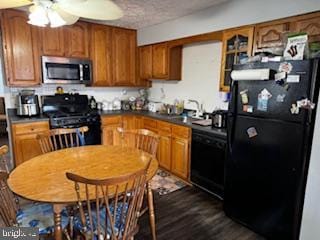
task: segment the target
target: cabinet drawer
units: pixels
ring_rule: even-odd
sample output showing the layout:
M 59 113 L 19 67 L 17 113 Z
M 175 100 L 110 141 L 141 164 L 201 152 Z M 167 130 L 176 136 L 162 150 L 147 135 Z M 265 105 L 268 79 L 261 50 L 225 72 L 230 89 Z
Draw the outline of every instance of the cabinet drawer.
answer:
M 158 121 L 158 130 L 162 132 L 169 133 L 167 134 L 171 134 L 172 128 L 171 129 L 172 124 L 162 121 Z
M 120 120 L 122 119 L 121 116 L 109 116 L 107 117 L 103 117 L 101 118 L 102 124 L 103 125 L 116 125 L 121 124 L 122 121 Z
M 39 132 L 48 131 L 49 129 L 49 123 L 47 122 L 34 122 L 30 123 L 25 123 L 13 124 L 13 130 L 14 134 L 29 134 L 35 132 Z
M 157 131 L 157 120 L 155 120 L 148 118 L 144 118 L 143 121 L 143 127 L 146 129 L 153 131 Z
M 176 137 L 184 138 L 189 139 L 190 137 L 190 132 L 191 132 L 190 128 L 186 127 L 184 127 L 176 125 L 172 125 L 172 135 Z

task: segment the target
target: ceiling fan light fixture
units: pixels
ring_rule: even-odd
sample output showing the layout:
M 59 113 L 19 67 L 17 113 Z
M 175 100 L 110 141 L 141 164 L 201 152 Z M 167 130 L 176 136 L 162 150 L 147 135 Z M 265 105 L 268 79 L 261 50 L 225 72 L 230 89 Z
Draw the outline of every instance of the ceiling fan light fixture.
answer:
M 66 23 L 66 22 L 57 12 L 50 9 L 48 11 L 48 18 L 50 23 L 50 27 L 52 28 L 59 27 L 67 24 Z
M 39 5 L 34 5 L 29 8 L 30 13 L 29 15 L 29 19 L 28 23 L 32 25 L 43 27 L 45 27 L 49 22 L 49 18 L 48 20 L 46 9 Z

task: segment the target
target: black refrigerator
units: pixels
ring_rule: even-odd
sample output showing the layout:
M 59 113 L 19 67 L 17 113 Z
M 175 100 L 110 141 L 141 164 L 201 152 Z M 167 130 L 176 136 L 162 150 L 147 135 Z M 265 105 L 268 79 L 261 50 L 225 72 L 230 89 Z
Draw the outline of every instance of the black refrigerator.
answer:
M 277 62 L 261 63 L 254 63 L 234 66 L 234 70 L 259 69 L 271 69 L 270 79 L 265 81 L 253 80 L 232 81 L 228 117 L 228 155 L 225 165 L 225 193 L 224 208 L 226 215 L 239 222 L 268 239 L 283 240 L 298 240 L 299 234 L 305 189 L 312 139 L 316 106 L 313 110 L 305 108 L 295 108 L 291 109 L 293 104 L 302 99 L 308 98 L 312 103 L 317 103 L 319 88 L 319 59 L 312 60 L 290 61 L 284 63 Z M 277 82 L 274 75 L 280 68 L 286 71 L 285 78 Z

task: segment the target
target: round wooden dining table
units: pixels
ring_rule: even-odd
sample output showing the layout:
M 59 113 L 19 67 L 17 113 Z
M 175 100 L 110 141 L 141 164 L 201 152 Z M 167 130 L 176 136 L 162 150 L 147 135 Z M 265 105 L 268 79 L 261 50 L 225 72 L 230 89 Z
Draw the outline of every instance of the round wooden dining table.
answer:
M 102 179 L 121 176 L 129 174 L 144 168 L 151 158 L 151 162 L 147 174 L 147 180 L 150 180 L 155 174 L 158 168 L 158 164 L 157 159 L 144 151 L 129 147 L 117 146 L 91 145 L 93 146 L 86 146 L 64 149 L 37 156 L 23 163 L 14 169 L 10 174 L 8 181 L 8 185 L 13 192 L 22 197 L 31 200 L 39 202 L 44 202 L 53 204 L 55 229 L 55 239 L 62 240 L 61 217 L 61 210 L 68 204 L 72 204 L 77 202 L 77 197 L 74 187 L 74 183 L 66 178 L 66 173 L 69 172 L 89 178 L 94 179 Z M 147 184 L 148 194 L 149 215 L 153 238 L 155 238 L 155 219 L 153 205 L 153 197 L 150 183 Z

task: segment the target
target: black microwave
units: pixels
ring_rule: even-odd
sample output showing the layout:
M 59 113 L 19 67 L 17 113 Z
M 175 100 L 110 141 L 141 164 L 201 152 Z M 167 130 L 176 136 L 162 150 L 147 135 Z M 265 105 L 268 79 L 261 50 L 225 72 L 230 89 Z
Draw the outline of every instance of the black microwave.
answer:
M 90 85 L 92 78 L 92 71 L 91 73 L 92 65 L 91 60 L 86 59 L 68 58 L 62 57 L 42 56 L 42 75 L 43 83 L 56 84 L 83 84 Z

